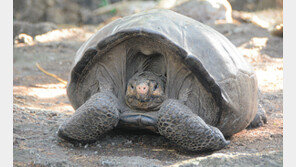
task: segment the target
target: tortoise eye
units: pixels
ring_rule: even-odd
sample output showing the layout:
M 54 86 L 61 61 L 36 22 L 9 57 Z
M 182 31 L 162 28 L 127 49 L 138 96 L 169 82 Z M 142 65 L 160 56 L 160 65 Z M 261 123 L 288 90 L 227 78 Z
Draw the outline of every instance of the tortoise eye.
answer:
M 158 84 L 155 84 L 154 87 L 153 91 L 154 89 L 155 91 L 158 87 Z

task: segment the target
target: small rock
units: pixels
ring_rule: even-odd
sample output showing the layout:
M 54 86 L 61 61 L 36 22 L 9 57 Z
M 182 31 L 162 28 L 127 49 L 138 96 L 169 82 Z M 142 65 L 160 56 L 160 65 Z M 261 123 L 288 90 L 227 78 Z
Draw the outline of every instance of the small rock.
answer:
M 132 141 L 130 140 L 126 140 L 128 141 L 123 144 L 125 145 L 132 145 Z
M 57 116 L 57 113 L 49 113 L 48 115 L 51 117 Z
M 48 131 L 44 131 L 43 134 L 43 135 L 47 135 L 48 133 Z
M 14 38 L 14 43 L 17 44 L 22 44 L 33 45 L 34 43 L 33 38 L 29 35 L 22 33 L 18 35 Z
M 175 6 L 169 9 L 179 13 L 192 18 L 200 22 L 207 24 L 212 24 L 216 22 L 222 21 L 227 23 L 231 23 L 233 22 L 232 15 L 232 8 L 230 4 L 227 0 L 190 0 L 186 1 L 182 0 L 184 1 L 176 1 L 176 6 Z
M 283 37 L 283 24 L 278 24 L 280 25 L 277 25 L 272 29 L 271 34 L 275 36 L 282 37 Z

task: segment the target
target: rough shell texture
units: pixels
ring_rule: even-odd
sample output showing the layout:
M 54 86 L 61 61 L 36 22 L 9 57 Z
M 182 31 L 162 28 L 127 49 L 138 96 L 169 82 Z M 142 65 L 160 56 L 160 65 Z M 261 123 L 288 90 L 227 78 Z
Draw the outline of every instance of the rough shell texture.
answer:
M 229 40 L 222 35 L 211 28 L 194 20 L 169 10 L 157 9 L 143 12 L 130 16 L 115 20 L 100 30 L 81 46 L 81 48 L 77 51 L 67 90 L 69 98 L 74 108 L 77 108 L 85 102 L 89 96 L 99 91 L 98 83 L 83 83 L 85 77 L 95 77 L 95 73 L 88 73 L 94 61 L 101 61 L 97 57 L 111 50 L 121 43 L 137 36 L 141 36 L 149 38 L 164 44 L 169 47 L 171 51 L 177 55 L 181 61 L 198 79 L 205 89 L 211 93 L 217 104 L 219 106 L 218 119 L 214 126 L 220 129 L 225 136 L 229 136 L 245 128 L 252 120 L 255 116 L 257 109 L 257 79 L 252 69 Z M 95 86 L 95 91 L 90 93 L 83 92 L 86 88 L 81 87 L 81 85 Z M 128 67 L 118 68 L 117 73 L 109 74 L 116 78 L 121 75 L 126 78 L 128 74 L 117 74 Z M 123 79 L 117 82 L 122 86 L 119 86 L 120 91 L 115 94 L 121 96 L 120 92 L 125 90 L 125 80 Z M 149 52 L 142 48 L 141 52 L 149 54 Z M 176 88 L 172 87 L 165 91 L 169 91 Z M 99 77 L 96 82 L 101 82 Z M 115 60 L 110 58 L 111 63 Z M 120 48 L 124 50 L 125 46 Z M 124 61 L 119 59 L 115 61 Z

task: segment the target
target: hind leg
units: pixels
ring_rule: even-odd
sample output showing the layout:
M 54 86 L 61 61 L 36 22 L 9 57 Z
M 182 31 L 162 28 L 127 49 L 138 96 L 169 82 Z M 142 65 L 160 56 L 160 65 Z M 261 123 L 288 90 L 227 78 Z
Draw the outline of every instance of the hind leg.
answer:
M 77 109 L 73 116 L 72 116 L 62 124 L 59 128 L 58 132 L 58 136 L 62 138 L 71 142 L 90 143 L 96 141 L 100 135 L 114 128 L 117 124 L 119 120 L 119 104 L 117 98 L 110 92 L 101 92 L 95 94 L 81 106 Z
M 226 141 L 223 135 L 220 130 L 215 127 L 206 124 L 200 117 L 193 113 L 192 113 L 191 109 L 176 100 L 171 100 L 169 99 L 164 102 L 159 112 L 159 116 L 157 124 L 158 130 L 160 134 L 171 140 L 180 146 L 188 150 L 192 151 L 215 150 L 221 149 L 230 143 Z
M 262 126 L 267 123 L 267 118 L 265 110 L 263 109 L 261 105 L 259 105 L 258 110 L 255 117 L 252 122 L 248 125 L 247 129 L 257 128 L 258 127 Z

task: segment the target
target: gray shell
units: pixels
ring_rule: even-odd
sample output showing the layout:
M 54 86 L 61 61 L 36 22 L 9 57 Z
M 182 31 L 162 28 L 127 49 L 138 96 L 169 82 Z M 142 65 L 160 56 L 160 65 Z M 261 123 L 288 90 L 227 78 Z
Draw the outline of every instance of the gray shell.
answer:
M 105 84 L 112 82 L 115 88 L 114 92 L 117 97 L 122 100 L 125 90 L 127 80 L 131 77 L 132 73 L 127 72 L 137 70 L 136 67 L 131 68 L 128 64 L 136 60 L 126 58 L 131 53 L 140 52 L 146 54 L 154 54 L 153 49 L 162 52 L 166 55 L 177 55 L 170 62 L 166 61 L 168 70 L 170 66 L 171 75 L 168 77 L 167 96 L 170 98 L 178 98 L 178 92 L 181 88 L 177 88 L 178 84 L 169 84 L 171 83 L 186 79 L 177 73 L 182 69 L 176 69 L 178 62 L 191 71 L 197 78 L 207 91 L 211 93 L 220 109 L 216 114 L 219 118 L 215 126 L 220 129 L 225 136 L 229 136 L 242 130 L 252 121 L 257 111 L 257 80 L 253 70 L 240 54 L 232 43 L 226 38 L 215 30 L 194 20 L 169 10 L 157 9 L 143 12 L 130 16 L 115 20 L 100 30 L 81 46 L 76 55 L 70 78 L 68 84 L 67 91 L 70 101 L 75 109 L 81 105 L 93 94 L 103 89 Z M 165 64 L 156 64 L 154 65 L 163 68 Z M 109 54 L 108 59 L 100 55 Z M 158 68 L 159 73 L 164 69 Z M 124 45 L 124 41 L 131 41 Z

